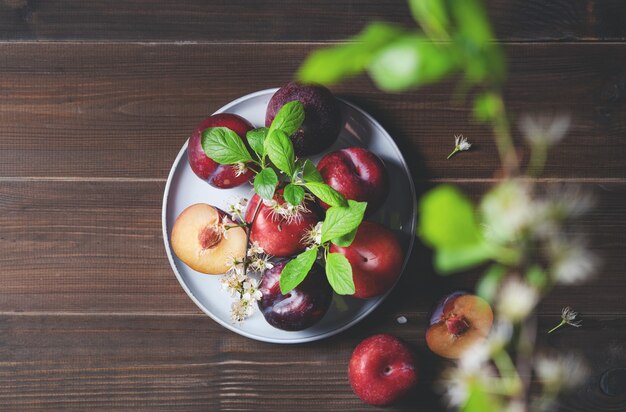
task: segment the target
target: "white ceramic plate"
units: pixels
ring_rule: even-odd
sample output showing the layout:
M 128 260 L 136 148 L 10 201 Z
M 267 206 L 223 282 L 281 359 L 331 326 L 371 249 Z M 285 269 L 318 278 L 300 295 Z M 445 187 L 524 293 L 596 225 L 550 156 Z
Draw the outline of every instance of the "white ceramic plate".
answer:
M 165 188 L 162 212 L 162 227 L 166 252 L 173 270 L 182 287 L 200 309 L 225 328 L 252 339 L 275 343 L 298 343 L 318 340 L 337 334 L 362 320 L 384 300 L 387 295 L 365 300 L 335 295 L 329 311 L 321 321 L 312 327 L 302 331 L 293 332 L 283 331 L 270 326 L 259 311 L 241 324 L 232 324 L 230 317 L 230 308 L 232 300 L 219 284 L 219 276 L 201 274 L 189 268 L 173 254 L 170 243 L 171 228 L 177 216 L 187 207 L 196 203 L 208 203 L 224 209 L 238 197 L 251 197 L 251 186 L 246 185 L 231 189 L 216 189 L 194 175 L 188 163 L 185 142 L 171 168 Z M 404 271 L 413 243 L 416 219 L 416 198 L 414 186 L 406 163 L 394 141 L 378 122 L 362 110 L 341 99 L 340 104 L 345 125 L 337 141 L 329 151 L 351 146 L 365 147 L 380 157 L 386 165 L 390 178 L 390 195 L 378 212 L 368 219 L 382 223 L 396 232 L 405 251 Z M 267 89 L 244 96 L 222 107 L 216 113 L 225 112 L 237 114 L 247 119 L 256 127 L 264 126 L 265 113 L 268 102 L 277 89 Z M 310 158 L 317 164 L 322 155 Z

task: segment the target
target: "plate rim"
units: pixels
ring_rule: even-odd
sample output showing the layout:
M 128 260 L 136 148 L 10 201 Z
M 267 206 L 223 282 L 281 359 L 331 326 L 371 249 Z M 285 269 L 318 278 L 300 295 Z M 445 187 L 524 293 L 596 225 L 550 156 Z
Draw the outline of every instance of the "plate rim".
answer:
M 401 165 L 407 173 L 410 189 L 413 213 L 411 220 L 411 235 L 407 251 L 407 255 L 404 260 L 400 275 L 392 287 L 384 294 L 378 297 L 378 301 L 369 308 L 345 324 L 327 331 L 307 337 L 274 339 L 269 337 L 259 336 L 241 329 L 232 324 L 225 321 L 215 315 L 204 306 L 188 287 L 177 267 L 172 254 L 172 249 L 168 235 L 167 214 L 167 205 L 169 197 L 171 183 L 182 157 L 187 152 L 189 137 L 185 142 L 173 162 L 168 175 L 164 190 L 161 216 L 163 241 L 170 266 L 182 288 L 198 308 L 218 324 L 232 332 L 250 339 L 263 342 L 279 344 L 294 344 L 318 341 L 338 334 L 350 328 L 363 320 L 382 304 L 395 288 L 407 268 L 415 241 L 415 234 L 417 218 L 417 199 L 415 185 L 406 161 L 395 141 L 376 119 L 364 110 L 345 99 L 337 97 L 337 99 L 358 112 L 370 121 L 372 125 L 384 134 L 388 136 L 392 143 L 392 148 L 401 160 Z M 279 87 L 260 90 L 247 94 L 236 99 L 219 108 L 214 114 L 222 113 L 243 101 L 267 94 L 276 92 Z

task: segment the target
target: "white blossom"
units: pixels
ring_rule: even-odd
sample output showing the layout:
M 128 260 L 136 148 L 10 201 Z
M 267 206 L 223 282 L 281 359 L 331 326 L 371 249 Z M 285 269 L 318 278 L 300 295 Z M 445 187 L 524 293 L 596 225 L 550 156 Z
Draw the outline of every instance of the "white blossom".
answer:
M 235 175 L 238 177 L 244 174 L 248 171 L 247 165 L 244 163 L 240 162 L 233 165 L 233 167 L 235 170 Z
M 231 308 L 231 317 L 233 322 L 237 323 L 241 322 L 254 313 L 254 306 L 250 304 L 249 300 L 237 300 L 232 303 Z
M 497 243 L 508 243 L 519 239 L 527 229 L 535 223 L 537 217 L 541 215 L 541 206 L 533 202 L 531 184 L 520 180 L 511 180 L 498 185 L 483 198 L 480 208 L 485 227 L 485 236 L 490 240 Z
M 249 247 L 247 255 L 250 257 L 257 255 L 261 255 L 265 253 L 263 248 L 261 247 L 257 241 L 254 241 Z
M 531 144 L 546 145 L 554 145 L 564 138 L 570 126 L 570 117 L 566 115 L 547 116 L 543 115 L 535 116 L 525 115 L 520 120 L 520 127 L 524 136 Z
M 517 322 L 523 320 L 531 313 L 538 301 L 539 297 L 537 291 L 532 287 L 518 278 L 510 278 L 504 282 L 497 298 L 497 306 L 498 314 L 504 318 L 512 322 Z
M 460 151 L 465 151 L 470 149 L 471 145 L 463 135 L 459 135 L 455 135 L 455 147 Z
M 548 242 L 548 253 L 551 263 L 551 272 L 556 282 L 564 284 L 579 284 L 591 278 L 595 273 L 599 266 L 599 260 L 596 255 L 586 248 L 583 238 L 568 239 L 561 235 L 553 238 Z
M 248 198 L 239 198 L 236 202 L 228 204 L 228 212 L 229 214 L 238 218 L 242 219 L 243 214 L 248 202 Z
M 310 227 L 310 229 L 306 231 L 304 235 L 302 240 L 305 245 L 309 248 L 317 247 L 321 245 L 322 229 L 323 222 L 316 222 L 316 225 Z
M 580 327 L 582 322 L 582 321 L 576 319 L 578 315 L 579 314 L 569 307 L 562 308 L 562 312 L 561 316 L 563 321 L 568 324 L 575 327 Z
M 535 370 L 542 384 L 551 391 L 557 391 L 560 389 L 571 389 L 583 383 L 588 373 L 588 368 L 582 359 L 574 354 L 569 353 L 565 355 L 539 355 L 534 363 Z

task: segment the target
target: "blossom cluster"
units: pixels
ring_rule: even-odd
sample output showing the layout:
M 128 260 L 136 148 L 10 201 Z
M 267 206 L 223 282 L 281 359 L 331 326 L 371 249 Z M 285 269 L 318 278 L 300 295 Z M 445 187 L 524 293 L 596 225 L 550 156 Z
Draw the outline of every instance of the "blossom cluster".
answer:
M 254 314 L 256 310 L 256 302 L 261 299 L 262 295 L 258 288 L 258 278 L 263 271 L 273 268 L 271 256 L 267 255 L 261 246 L 257 242 L 253 242 L 247 246 L 246 256 L 242 259 L 236 259 L 230 258 L 227 263 L 229 270 L 224 274 L 220 280 L 222 287 L 234 300 L 231 306 L 231 318 L 234 323 L 239 323 L 243 321 Z M 244 212 L 248 202 L 247 198 L 242 198 L 230 204 L 227 210 L 232 219 L 240 224 L 244 224 Z

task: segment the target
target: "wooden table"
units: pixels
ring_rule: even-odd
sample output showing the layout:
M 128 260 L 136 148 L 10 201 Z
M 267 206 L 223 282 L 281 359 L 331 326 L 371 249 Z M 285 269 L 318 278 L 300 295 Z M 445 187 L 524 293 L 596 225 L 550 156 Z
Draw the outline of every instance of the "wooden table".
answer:
M 351 351 L 362 338 L 382 331 L 406 339 L 419 355 L 421 386 L 397 410 L 433 411 L 442 408 L 431 388 L 441 363 L 424 348 L 425 315 L 438 295 L 455 288 L 472 287 L 479 272 L 445 278 L 433 274 L 427 249 L 417 246 L 399 287 L 377 311 L 353 329 L 322 342 L 289 346 L 260 343 L 229 332 L 201 313 L 178 285 L 165 256 L 161 232 L 161 204 L 166 175 L 176 154 L 198 121 L 227 102 L 246 93 L 286 83 L 309 51 L 353 34 L 371 19 L 385 19 L 409 26 L 412 22 L 405 1 L 319 0 L 305 2 L 236 0 L 112 0 L 108 1 L 32 0 L 0 0 L 0 406 L 0 410 L 300 410 L 357 411 L 369 409 L 352 394 L 345 373 Z M 489 10 L 509 58 L 510 74 L 505 96 L 513 112 L 569 111 L 575 123 L 566 142 L 550 157 L 542 182 L 576 182 L 596 192 L 598 207 L 573 230 L 592 233 L 592 248 L 603 256 L 604 266 L 596 281 L 580 287 L 558 288 L 539 308 L 539 321 L 542 332 L 558 320 L 561 307 L 570 304 L 583 314 L 584 327 L 541 336 L 542 346 L 584 352 L 594 367 L 586 387 L 561 399 L 563 411 L 626 411 L 624 368 L 626 364 L 626 214 L 626 3 L 622 0 L 489 0 Z M 488 130 L 470 120 L 469 106 L 451 104 L 452 82 L 396 96 L 377 91 L 363 76 L 333 89 L 375 115 L 395 138 L 409 162 L 420 192 L 436 183 L 453 182 L 476 197 L 491 184 L 499 161 Z M 476 148 L 446 162 L 456 132 L 468 136 Z M 401 314 L 409 320 L 402 326 L 395 321 Z

